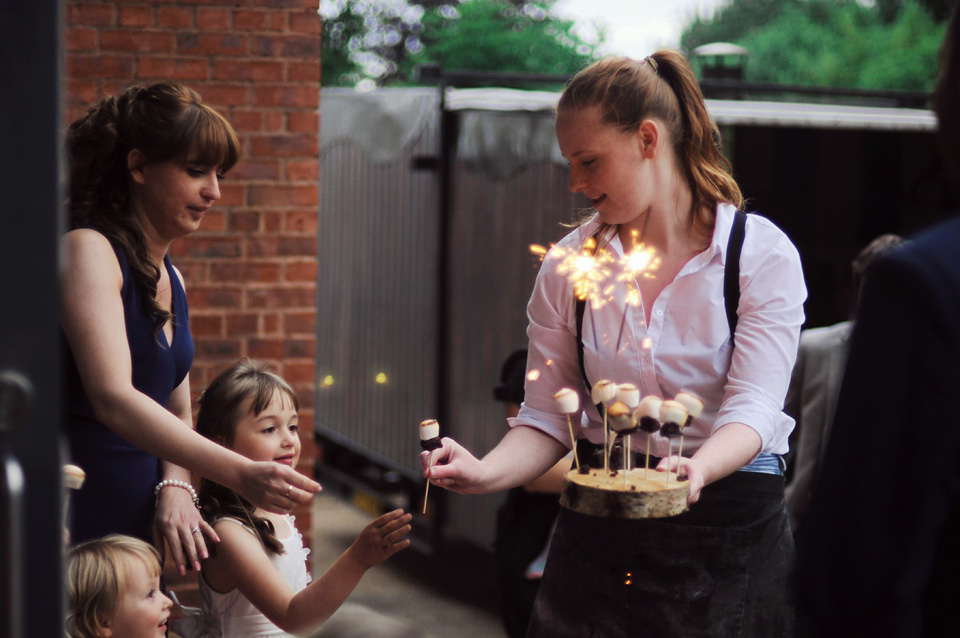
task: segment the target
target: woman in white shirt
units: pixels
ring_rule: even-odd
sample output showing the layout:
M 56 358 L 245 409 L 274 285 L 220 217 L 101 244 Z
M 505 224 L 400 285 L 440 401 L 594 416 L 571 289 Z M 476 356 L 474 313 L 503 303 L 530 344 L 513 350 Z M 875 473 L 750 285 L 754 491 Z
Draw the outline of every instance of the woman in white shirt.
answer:
M 562 387 L 576 388 L 585 407 L 574 433 L 582 454 L 603 441 L 603 420 L 590 398 L 589 384 L 602 379 L 635 383 L 643 394 L 671 398 L 684 389 L 704 399 L 704 412 L 684 432 L 684 455 L 658 459 L 660 470 L 673 469 L 689 477 L 691 511 L 668 519 L 634 520 L 589 516 L 563 509 L 527 637 L 630 636 L 660 630 L 668 635 L 789 636 L 793 619 L 786 582 L 794 551 L 783 498 L 782 460 L 793 421 L 781 411 L 796 352 L 806 292 L 797 251 L 783 233 L 763 217 L 747 216 L 740 257 L 728 259 L 728 241 L 743 198 L 719 149 L 719 137 L 687 60 L 677 53 L 661 51 L 642 60 L 607 58 L 580 72 L 565 89 L 558 106 L 556 129 L 561 151 L 570 163 L 570 189 L 588 196 L 597 214 L 562 240 L 545 258 L 528 307 L 529 361 L 524 404 L 501 443 L 480 461 L 449 438 L 424 472 L 434 484 L 462 493 L 494 492 L 525 483 L 549 468 L 572 447 L 566 418 L 554 405 L 553 394 Z M 577 253 L 593 237 L 608 271 L 579 310 L 573 282 L 561 264 L 568 255 Z M 660 266 L 644 275 L 624 278 L 620 259 L 641 244 L 656 251 Z M 671 452 L 667 438 L 650 435 L 650 453 L 662 458 Z M 725 293 L 724 278 L 729 260 L 738 284 Z M 633 435 L 633 450 L 646 450 L 647 434 Z

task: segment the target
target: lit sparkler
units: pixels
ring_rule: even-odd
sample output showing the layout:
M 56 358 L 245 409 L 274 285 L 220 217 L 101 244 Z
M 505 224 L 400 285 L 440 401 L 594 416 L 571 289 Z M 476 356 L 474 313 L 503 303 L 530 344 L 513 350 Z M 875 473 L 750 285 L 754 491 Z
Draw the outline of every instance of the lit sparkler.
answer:
M 619 261 L 620 274 L 616 277 L 618 281 L 627 283 L 628 288 L 625 300 L 624 310 L 619 327 L 615 351 L 615 358 L 619 353 L 627 312 L 629 306 L 637 307 L 641 305 L 641 297 L 637 278 L 653 278 L 661 263 L 661 258 L 657 255 L 655 250 L 638 241 L 638 235 L 637 230 L 631 231 L 632 247 Z
M 578 299 L 588 301 L 592 308 L 599 309 L 612 299 L 612 286 L 602 287 L 612 273 L 611 266 L 616 261 L 610 251 L 602 250 L 597 250 L 596 239 L 588 238 L 578 251 L 566 251 L 558 254 L 558 258 L 562 258 L 557 267 L 557 273 L 568 278 L 573 283 L 575 295 Z

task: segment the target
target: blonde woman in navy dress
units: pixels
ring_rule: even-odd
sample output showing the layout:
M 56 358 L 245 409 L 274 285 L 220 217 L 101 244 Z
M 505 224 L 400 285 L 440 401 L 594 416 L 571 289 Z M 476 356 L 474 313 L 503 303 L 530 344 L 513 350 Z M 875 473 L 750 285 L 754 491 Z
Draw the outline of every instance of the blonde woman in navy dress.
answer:
M 783 496 L 782 460 L 793 421 L 781 411 L 796 353 L 806 293 L 798 253 L 781 230 L 759 215 L 741 216 L 742 196 L 719 149 L 719 137 L 687 60 L 677 53 L 661 51 L 642 60 L 607 58 L 577 74 L 559 100 L 556 127 L 560 149 L 570 164 L 570 189 L 588 196 L 597 214 L 563 239 L 545 258 L 528 307 L 529 364 L 524 403 L 505 438 L 481 460 L 449 438 L 424 472 L 434 484 L 462 493 L 494 492 L 522 484 L 546 470 L 572 448 L 566 420 L 554 404 L 553 394 L 563 386 L 578 390 L 583 411 L 574 421 L 581 459 L 603 441 L 602 418 L 591 401 L 587 384 L 603 379 L 637 384 L 642 394 L 670 398 L 685 389 L 704 399 L 704 413 L 685 430 L 683 459 L 659 433 L 649 437 L 659 470 L 679 468 L 690 480 L 689 512 L 668 519 L 636 520 L 584 515 L 562 507 L 527 637 L 728 636 L 787 636 L 792 632 L 793 616 L 786 585 L 794 551 Z M 617 260 L 641 242 L 654 249 L 662 262 L 652 276 L 619 283 L 612 301 L 585 311 L 579 345 L 574 284 L 558 268 L 564 256 L 577 251 L 590 238 Z M 724 278 L 728 261 L 737 268 L 733 319 L 726 312 Z M 729 237 L 738 217 L 746 225 L 739 258 L 730 254 Z M 634 451 L 646 450 L 647 434 L 632 435 Z M 639 292 L 639 304 L 627 303 L 628 287 Z M 616 265 L 600 289 L 616 281 Z M 583 373 L 577 359 L 583 347 Z
M 255 463 L 196 434 L 192 425 L 189 371 L 194 355 L 182 278 L 167 256 L 171 243 L 197 229 L 206 213 L 220 197 L 219 179 L 238 159 L 238 138 L 229 123 L 190 89 L 173 82 L 130 88 L 118 97 L 107 97 L 69 127 L 67 142 L 70 165 L 69 231 L 62 242 L 61 321 L 67 347 L 65 425 L 71 459 L 87 473 L 85 484 L 72 500 L 71 538 L 74 543 L 116 532 L 159 543 L 164 538 L 181 573 L 208 555 L 201 531 L 217 537 L 198 512 L 189 471 L 216 479 L 272 511 L 285 512 L 308 500 L 320 486 L 292 469 L 275 463 Z

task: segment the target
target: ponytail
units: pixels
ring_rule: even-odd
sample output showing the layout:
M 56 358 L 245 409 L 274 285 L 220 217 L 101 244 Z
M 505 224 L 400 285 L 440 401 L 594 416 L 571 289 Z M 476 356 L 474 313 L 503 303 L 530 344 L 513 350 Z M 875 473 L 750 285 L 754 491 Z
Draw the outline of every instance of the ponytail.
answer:
M 693 222 L 705 229 L 712 229 L 717 205 L 722 202 L 733 204 L 739 209 L 743 204 L 742 192 L 732 176 L 729 160 L 722 154 L 720 132 L 707 110 L 703 96 L 689 63 L 679 53 L 663 50 L 652 55 L 651 59 L 656 61 L 658 75 L 670 86 L 676 96 L 682 123 L 681 133 L 675 138 L 677 160 L 685 173 L 692 195 Z
M 721 151 L 719 130 L 707 111 L 703 96 L 689 63 L 679 53 L 661 50 L 642 60 L 619 57 L 604 58 L 577 74 L 566 87 L 559 101 L 558 110 L 569 108 L 578 109 L 599 105 L 605 122 L 625 132 L 635 131 L 644 119 L 656 117 L 662 120 L 670 132 L 679 169 L 685 177 L 692 195 L 690 224 L 704 231 L 712 231 L 718 203 L 731 203 L 739 209 L 744 203 L 741 191 L 732 176 L 730 164 Z

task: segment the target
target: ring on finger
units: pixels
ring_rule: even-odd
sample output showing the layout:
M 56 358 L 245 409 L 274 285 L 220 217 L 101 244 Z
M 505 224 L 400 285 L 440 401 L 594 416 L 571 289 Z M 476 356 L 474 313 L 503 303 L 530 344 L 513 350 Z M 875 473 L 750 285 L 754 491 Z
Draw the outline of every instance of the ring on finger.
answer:
M 286 491 L 284 492 L 284 496 L 285 498 L 289 498 L 291 492 L 293 487 L 292 484 L 288 484 Z
M 201 528 L 198 526 L 191 528 L 191 532 L 194 534 L 201 532 Z

